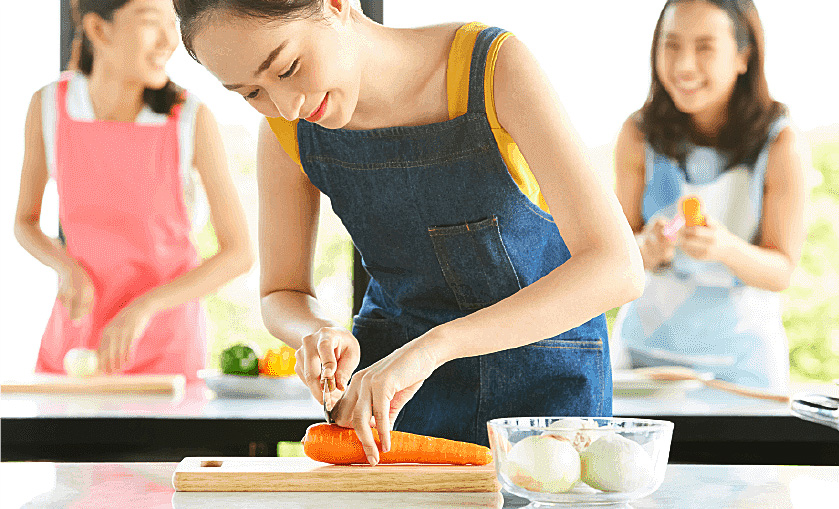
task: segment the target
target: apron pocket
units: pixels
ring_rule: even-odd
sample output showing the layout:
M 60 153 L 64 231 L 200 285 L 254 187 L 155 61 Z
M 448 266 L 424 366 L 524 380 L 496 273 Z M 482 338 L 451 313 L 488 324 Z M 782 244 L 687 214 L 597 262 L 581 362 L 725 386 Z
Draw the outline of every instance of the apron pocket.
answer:
M 495 303 L 513 294 L 522 287 L 501 238 L 497 216 L 476 222 L 444 227 L 432 227 L 428 229 L 440 267 L 447 284 L 454 294 L 461 311 L 473 311 Z

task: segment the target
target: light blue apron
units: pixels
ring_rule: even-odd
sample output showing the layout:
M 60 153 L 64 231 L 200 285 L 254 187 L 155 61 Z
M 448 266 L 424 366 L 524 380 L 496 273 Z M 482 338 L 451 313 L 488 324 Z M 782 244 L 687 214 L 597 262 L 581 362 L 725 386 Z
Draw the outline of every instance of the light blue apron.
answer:
M 447 121 L 427 125 L 366 130 L 332 130 L 301 120 L 296 128 L 302 166 L 312 183 L 331 199 L 331 205 L 348 230 L 371 279 L 352 331 L 361 344 L 361 370 L 436 326 L 464 316 L 502 300 L 544 276 L 569 259 L 570 254 L 552 218 L 530 202 L 514 182 L 500 154 L 485 112 L 483 82 L 488 48 L 502 30 L 488 27 L 477 38 L 471 63 L 467 113 Z M 435 371 L 398 415 L 394 429 L 488 445 L 486 421 L 500 417 L 551 415 L 610 416 L 612 388 L 605 319 L 602 314 L 568 332 L 522 347 L 449 362 Z M 510 323 L 511 328 L 525 325 Z
M 642 297 L 622 307 L 617 317 L 613 333 L 616 365 L 623 364 L 619 351 L 627 352 L 630 366 L 682 365 L 713 373 L 720 379 L 751 386 L 786 391 L 789 383 L 789 365 L 787 340 L 781 318 L 781 304 L 779 293 L 744 285 L 723 263 L 695 260 L 676 247 L 671 268 L 658 273 L 646 272 L 646 289 Z M 780 117 L 773 125 L 766 143 L 751 167 L 742 164 L 725 172 L 726 157 L 713 148 L 692 146 L 685 161 L 686 175 L 675 161 L 654 151 L 649 145 L 646 149 L 647 176 L 642 211 L 645 223 L 660 217 L 670 220 L 676 215 L 679 199 L 687 195 L 697 195 L 702 202 L 702 212 L 725 225 L 732 233 L 751 243 L 758 242 L 767 161 L 771 143 L 788 124 L 787 117 Z

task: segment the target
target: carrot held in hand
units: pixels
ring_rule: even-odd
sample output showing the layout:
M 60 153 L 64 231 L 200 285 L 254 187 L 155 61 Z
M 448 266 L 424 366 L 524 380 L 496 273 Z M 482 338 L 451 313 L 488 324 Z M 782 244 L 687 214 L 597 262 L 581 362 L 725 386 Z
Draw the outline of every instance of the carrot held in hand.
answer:
M 408 463 L 470 465 L 484 465 L 492 462 L 492 456 L 489 448 L 475 444 L 396 431 L 391 431 L 391 449 L 387 452 L 380 452 L 380 464 Z M 302 440 L 305 454 L 312 459 L 323 462 L 343 465 L 368 463 L 360 441 L 353 428 L 345 428 L 334 424 L 318 423 L 310 426 Z M 375 441 L 381 451 L 381 445 L 377 430 L 373 427 L 372 431 Z
M 686 226 L 706 226 L 706 221 L 704 216 L 701 212 L 701 201 L 696 197 L 691 196 L 683 200 L 682 205 Z

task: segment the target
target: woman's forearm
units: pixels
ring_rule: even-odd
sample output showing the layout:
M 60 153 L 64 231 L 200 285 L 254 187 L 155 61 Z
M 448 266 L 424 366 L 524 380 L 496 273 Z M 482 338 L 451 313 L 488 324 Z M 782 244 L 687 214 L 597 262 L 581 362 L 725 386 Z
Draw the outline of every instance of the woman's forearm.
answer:
M 66 273 L 72 267 L 76 265 L 76 261 L 68 255 L 66 251 L 57 239 L 51 238 L 44 234 L 36 222 L 15 222 L 14 232 L 16 239 L 21 246 L 34 257 L 42 263 L 56 271 L 60 275 Z
M 211 293 L 233 279 L 247 272 L 253 264 L 253 255 L 250 248 L 220 248 L 218 253 L 205 260 L 198 266 L 179 276 L 166 284 L 159 286 L 138 297 L 134 302 L 148 307 L 153 313 L 174 307 Z
M 593 253 L 576 255 L 544 277 L 507 298 L 467 316 L 439 326 L 413 341 L 412 347 L 427 350 L 439 365 L 453 359 L 487 354 L 521 346 L 552 337 L 580 325 L 602 313 L 639 297 L 643 291 L 643 273 L 638 262 L 627 264 L 627 258 L 607 257 Z
M 264 323 L 267 329 L 272 335 L 291 347 L 298 349 L 302 344 L 302 339 L 324 327 L 344 327 L 326 315 L 326 314 L 315 297 L 304 292 L 292 290 L 278 290 L 264 296 L 261 300 L 261 308 Z
M 792 274 L 796 265 L 784 254 L 774 249 L 757 246 L 749 243 L 738 238 L 727 251 L 721 261 L 731 270 L 733 274 L 747 285 L 773 291 L 782 291 L 789 286 Z

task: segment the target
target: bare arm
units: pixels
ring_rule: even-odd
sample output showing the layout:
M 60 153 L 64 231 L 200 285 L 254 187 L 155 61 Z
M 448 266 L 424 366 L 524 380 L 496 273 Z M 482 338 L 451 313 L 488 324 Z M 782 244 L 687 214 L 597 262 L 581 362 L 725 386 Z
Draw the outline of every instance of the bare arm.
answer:
M 440 364 L 454 358 L 484 354 L 520 346 L 551 337 L 577 326 L 606 311 L 641 296 L 643 285 L 642 260 L 631 230 L 615 195 L 595 173 L 579 149 L 581 145 L 552 87 L 529 51 L 518 39 L 511 37 L 501 47 L 495 73 L 496 109 L 499 121 L 517 143 L 539 183 L 557 226 L 572 255 L 571 259 L 541 279 L 498 303 L 438 327 L 416 340 L 429 349 Z
M 137 299 L 154 311 L 173 307 L 210 293 L 236 277 L 248 271 L 254 262 L 243 208 L 227 168 L 225 153 L 217 125 L 209 110 L 202 104 L 197 112 L 195 136 L 194 164 L 199 174 L 206 193 L 210 210 L 210 216 L 219 244 L 218 252 L 195 268 L 185 273 L 166 284 L 155 288 Z
M 313 186 L 297 164 L 286 154 L 275 137 L 266 120 L 260 126 L 258 148 L 259 222 L 260 290 L 263 320 L 270 333 L 295 349 L 300 348 L 304 337 L 314 333 L 323 327 L 340 327 L 320 307 L 314 292 L 313 269 L 320 201 L 320 191 Z
M 767 164 L 759 245 L 754 245 L 734 236 L 728 249 L 724 250 L 722 260 L 744 284 L 775 291 L 782 291 L 789 286 L 792 274 L 801 256 L 805 237 L 804 220 L 804 209 L 806 197 L 804 168 L 810 165 L 808 148 L 799 134 L 789 127 L 782 131 L 771 146 Z
M 39 226 L 44 189 L 49 178 L 42 132 L 41 115 L 41 91 L 34 93 L 28 110 L 25 127 L 25 147 L 18 203 L 16 211 L 14 229 L 15 236 L 20 245 L 42 263 L 55 270 L 61 278 L 72 278 L 73 273 L 82 278 L 83 270 L 66 252 L 63 246 L 58 241 L 45 235 Z M 86 302 L 65 302 L 70 309 L 70 315 L 75 318 L 82 314 L 81 308 L 86 308 L 93 296 L 91 288 L 90 295 L 68 295 L 69 300 L 84 298 Z M 79 286 L 70 284 L 68 288 L 79 288 Z
M 654 271 L 672 260 L 675 243 L 666 238 L 663 232 L 666 221 L 662 218 L 657 219 L 649 224 L 645 223 L 642 213 L 643 197 L 646 185 L 645 137 L 638 127 L 634 118 L 630 117 L 623 125 L 618 137 L 615 150 L 616 194 L 627 220 L 635 235 L 640 251 L 645 269 Z
M 642 214 L 642 204 L 646 175 L 643 136 L 636 124 L 634 119 L 629 118 L 624 123 L 618 136 L 615 151 L 616 183 L 616 195 L 621 205 L 624 214 L 633 232 L 640 233 L 644 225 Z

